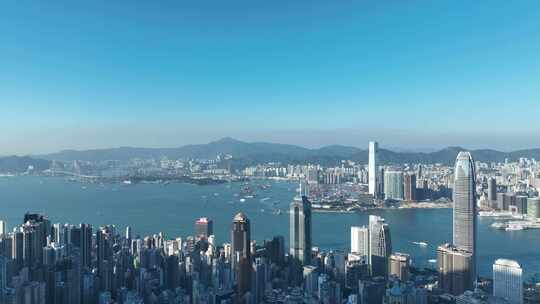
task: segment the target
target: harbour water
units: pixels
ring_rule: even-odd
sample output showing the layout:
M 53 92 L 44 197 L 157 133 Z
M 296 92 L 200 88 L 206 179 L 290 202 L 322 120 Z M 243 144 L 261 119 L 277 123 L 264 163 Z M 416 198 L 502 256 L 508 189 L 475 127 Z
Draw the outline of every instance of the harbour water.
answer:
M 238 195 L 242 185 L 237 183 L 201 186 L 189 184 L 84 184 L 65 181 L 61 178 L 26 176 L 0 177 L 0 219 L 7 219 L 9 227 L 20 224 L 26 211 L 40 212 L 49 216 L 51 222 L 88 223 L 95 225 L 114 224 L 122 231 L 126 225 L 132 226 L 134 235 L 143 235 L 163 232 L 167 237 L 186 236 L 193 233 L 193 224 L 196 218 L 206 216 L 214 219 L 214 229 L 218 243 L 228 242 L 230 238 L 230 224 L 235 213 L 242 211 L 251 219 L 253 238 L 260 242 L 275 235 L 283 235 L 288 241 L 288 223 L 287 207 L 294 195 L 297 185 L 289 182 L 260 181 L 251 183 L 256 195 L 241 202 Z M 414 265 L 436 267 L 428 260 L 436 258 L 436 246 L 452 240 L 452 209 L 405 209 L 401 210 L 381 210 L 359 213 L 313 213 L 313 245 L 326 249 L 334 248 L 348 250 L 350 246 L 350 226 L 367 224 L 369 214 L 377 214 L 385 218 L 390 225 L 393 250 L 411 254 Z M 494 221 L 490 218 L 479 218 L 478 233 L 478 266 L 480 275 L 490 277 L 492 264 L 498 258 L 511 258 L 521 263 L 528 276 L 540 274 L 540 230 L 506 231 L 497 230 L 489 227 Z M 270 184 L 270 187 L 257 187 L 261 183 Z M 425 242 L 428 246 L 421 246 L 417 242 Z M 276 214 L 278 209 L 282 210 L 281 214 Z

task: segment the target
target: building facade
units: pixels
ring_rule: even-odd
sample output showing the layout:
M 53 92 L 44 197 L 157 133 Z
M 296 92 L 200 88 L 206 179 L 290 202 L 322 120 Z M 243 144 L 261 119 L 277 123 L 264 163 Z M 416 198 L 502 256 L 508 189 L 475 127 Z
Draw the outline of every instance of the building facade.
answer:
M 369 253 L 369 231 L 368 227 L 364 226 L 361 227 L 357 226 L 351 226 L 351 252 L 359 255 L 367 257 Z
M 392 251 L 390 231 L 389 225 L 385 223 L 383 218 L 373 215 L 369 215 L 369 235 L 370 239 L 369 246 L 369 264 L 371 268 L 371 272 L 373 276 L 387 276 L 388 272 L 388 260 L 389 256 Z
M 522 278 L 523 272 L 522 267 L 516 261 L 505 259 L 497 259 L 493 265 L 493 296 L 504 299 L 511 304 L 523 304 L 523 282 Z
M 369 194 L 376 196 L 377 194 L 377 161 L 378 163 L 377 157 L 378 143 L 373 141 L 372 140 L 369 144 L 368 167 L 368 186 Z
M 455 166 L 454 177 L 453 202 L 454 202 L 453 215 L 453 245 L 459 248 L 467 251 L 471 253 L 472 257 L 471 281 L 475 279 L 476 251 L 477 228 L 476 211 L 476 180 L 474 162 L 469 152 L 460 152 L 457 157 Z
M 445 244 L 438 247 L 437 252 L 437 261 L 439 276 L 438 284 L 440 289 L 447 293 L 454 295 L 459 295 L 463 293 L 467 290 L 473 290 L 473 276 L 471 275 L 473 266 L 473 258 L 472 253 L 468 251 L 449 244 Z

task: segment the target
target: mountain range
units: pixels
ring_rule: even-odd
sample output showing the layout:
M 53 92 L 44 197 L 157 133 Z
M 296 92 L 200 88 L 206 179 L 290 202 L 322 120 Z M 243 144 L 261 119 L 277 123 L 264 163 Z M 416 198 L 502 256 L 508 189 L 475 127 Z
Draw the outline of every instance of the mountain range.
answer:
M 348 146 L 334 145 L 311 149 L 294 145 L 259 142 L 248 143 L 230 138 L 224 138 L 207 144 L 188 145 L 176 148 L 148 148 L 124 147 L 105 149 L 83 150 L 65 150 L 55 153 L 22 157 L 15 156 L 0 158 L 0 171 L 17 169 L 25 171 L 29 164 L 37 168 L 47 167 L 52 160 L 64 162 L 70 162 L 74 160 L 89 161 L 96 161 L 115 160 L 126 161 L 133 158 L 141 158 L 145 159 L 166 157 L 172 159 L 213 159 L 219 154 L 229 154 L 233 156 L 233 167 L 242 167 L 258 163 L 275 162 L 298 164 L 309 163 L 316 163 L 326 166 L 339 165 L 342 160 L 352 160 L 358 163 L 366 163 L 368 159 L 368 150 Z M 467 149 L 460 147 L 449 147 L 438 151 L 426 153 L 422 152 L 397 152 L 380 148 L 378 154 L 378 158 L 382 164 L 424 163 L 432 163 L 453 164 L 458 153 Z M 515 161 L 521 157 L 540 159 L 540 149 L 532 149 L 504 152 L 487 149 L 469 150 L 476 160 L 486 162 L 502 162 L 507 158 Z

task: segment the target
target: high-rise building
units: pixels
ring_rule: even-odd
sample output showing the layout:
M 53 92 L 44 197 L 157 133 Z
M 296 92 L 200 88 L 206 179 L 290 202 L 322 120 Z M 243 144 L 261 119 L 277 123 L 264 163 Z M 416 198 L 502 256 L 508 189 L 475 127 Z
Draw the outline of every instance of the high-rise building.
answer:
M 474 265 L 472 253 L 468 251 L 449 244 L 445 244 L 437 247 L 437 260 L 439 276 L 439 288 L 453 295 L 459 295 L 468 290 L 473 290 L 473 278 L 472 274 Z
M 0 238 L 4 237 L 5 234 L 7 234 L 7 230 L 6 225 L 7 227 L 6 221 L 2 220 L 0 220 Z
M 250 221 L 244 213 L 239 213 L 234 216 L 232 227 L 231 241 L 232 249 L 232 258 L 233 264 L 238 261 L 240 257 L 244 257 L 250 260 L 250 245 L 251 241 L 250 234 Z
M 408 254 L 400 253 L 392 253 L 389 258 L 389 277 L 394 277 L 404 282 L 409 279 L 410 261 L 410 257 Z
M 536 197 L 532 198 L 528 198 L 527 203 L 527 216 L 532 219 L 535 219 L 540 218 L 540 197 Z
M 488 180 L 488 199 L 490 202 L 491 203 L 497 201 L 497 189 L 496 180 L 494 177 L 490 177 Z
M 92 226 L 88 224 L 79 224 L 80 234 L 80 244 L 79 246 L 81 254 L 81 263 L 83 267 L 90 268 L 92 263 L 92 257 L 91 253 L 92 249 Z
M 407 201 L 415 201 L 417 200 L 416 179 L 416 174 L 412 173 L 406 173 L 404 176 L 404 199 Z
M 370 238 L 369 245 L 369 263 L 371 267 L 371 272 L 373 276 L 386 276 L 388 272 L 388 260 L 389 256 L 392 251 L 391 243 L 390 230 L 389 226 L 385 223 L 383 218 L 375 215 L 369 215 L 369 234 Z
M 377 194 L 377 173 L 378 175 L 377 169 L 378 161 L 377 157 L 378 143 L 374 141 L 370 141 L 369 144 L 368 168 L 368 186 L 369 194 L 376 196 Z
M 290 255 L 305 265 L 310 264 L 311 260 L 312 239 L 311 204 L 306 196 L 302 194 L 300 189 L 300 194 L 294 198 L 290 205 Z
M 207 238 L 211 235 L 213 235 L 213 221 L 210 219 L 206 217 L 202 217 L 202 218 L 197 219 L 195 223 L 195 235 L 198 237 L 202 237 Z
M 250 291 L 252 266 L 251 261 L 251 249 L 250 226 L 250 221 L 244 213 L 237 213 L 233 220 L 231 236 L 232 250 L 232 260 L 231 262 L 232 268 L 235 272 L 238 289 L 238 296 L 242 298 L 245 293 Z
M 523 271 L 520 265 L 516 261 L 505 259 L 497 259 L 493 265 L 493 296 L 504 299 L 511 304 L 523 304 L 523 284 L 522 277 Z
M 517 195 L 515 198 L 515 205 L 519 214 L 527 214 L 527 203 L 528 197 L 523 195 Z
M 254 299 L 254 303 L 262 303 L 265 292 L 266 283 L 267 275 L 268 277 L 267 270 L 267 265 L 262 258 L 256 258 L 253 264 L 253 272 L 252 270 L 253 275 L 252 294 Z
M 404 181 L 403 172 L 399 171 L 386 171 L 384 174 L 384 189 L 385 199 L 403 200 L 404 196 Z
M 131 226 L 127 226 L 126 228 L 125 235 L 125 239 L 129 241 L 132 239 L 132 230 Z
M 369 229 L 365 226 L 360 227 L 358 226 L 351 226 L 351 252 L 357 254 L 361 256 L 367 257 L 369 254 Z
M 475 168 L 473 159 L 469 152 L 460 152 L 457 157 L 455 165 L 454 178 L 453 200 L 454 204 L 453 211 L 453 245 L 459 248 L 466 250 L 472 254 L 472 259 L 471 280 L 473 281 L 475 277 L 477 228 L 476 225 L 476 196 L 475 192 L 476 186 L 475 177 Z
M 384 167 L 378 167 L 377 171 L 376 186 L 376 193 L 375 197 L 379 199 L 384 199 L 385 195 L 384 193 L 385 181 L 384 182 L 385 171 Z
M 7 265 L 8 259 L 0 254 L 0 303 L 6 303 L 7 279 Z

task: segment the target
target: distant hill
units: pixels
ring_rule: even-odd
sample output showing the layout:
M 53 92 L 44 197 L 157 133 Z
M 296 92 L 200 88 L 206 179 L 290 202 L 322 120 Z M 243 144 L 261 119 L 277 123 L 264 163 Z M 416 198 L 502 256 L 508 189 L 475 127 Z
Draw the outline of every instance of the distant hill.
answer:
M 78 151 L 74 150 L 66 150 L 51 154 L 35 156 L 38 158 L 47 160 L 68 161 L 78 160 L 89 161 L 119 160 L 124 161 L 134 158 L 156 158 L 167 157 L 172 159 L 185 158 L 213 159 L 219 154 L 233 154 L 233 164 L 237 167 L 266 162 L 299 163 L 318 163 L 324 165 L 338 165 L 343 160 L 351 160 L 361 163 L 366 163 L 368 158 L 367 150 L 346 146 L 335 145 L 314 149 L 310 149 L 294 145 L 258 142 L 249 143 L 229 138 L 225 138 L 207 144 L 189 145 L 176 148 L 146 148 L 126 147 Z M 379 149 L 379 159 L 382 164 L 420 163 L 434 163 L 453 164 L 459 151 L 468 150 L 460 147 L 449 147 L 438 151 L 428 153 L 418 152 L 396 152 L 384 149 Z M 522 157 L 540 159 L 540 149 L 521 150 L 507 153 L 493 150 L 470 150 L 476 160 L 486 162 L 503 162 L 505 158 L 516 160 Z
M 19 173 L 26 172 L 29 166 L 33 166 L 35 170 L 41 171 L 49 168 L 51 161 L 42 159 L 37 159 L 25 156 L 21 157 L 17 156 L 8 156 L 4 157 L 0 157 L 0 173 Z

